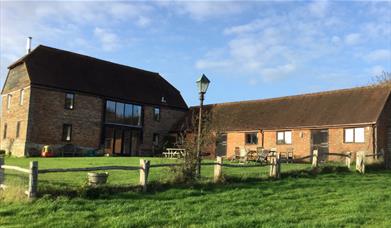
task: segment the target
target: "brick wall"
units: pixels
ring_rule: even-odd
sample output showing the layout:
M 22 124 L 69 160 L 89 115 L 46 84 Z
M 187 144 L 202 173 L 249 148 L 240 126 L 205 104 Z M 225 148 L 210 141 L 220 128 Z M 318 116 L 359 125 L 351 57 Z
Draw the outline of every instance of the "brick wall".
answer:
M 388 131 L 391 131 L 391 104 L 390 100 L 391 98 L 388 98 L 388 100 L 379 118 L 379 120 L 377 126 L 377 150 L 379 153 L 382 149 L 385 153 L 384 157 L 386 164 L 390 169 L 391 167 L 391 148 L 388 147 L 388 141 L 387 137 Z
M 169 132 L 172 128 L 174 124 L 181 119 L 185 115 L 185 111 L 181 110 L 164 107 L 160 107 L 160 112 L 161 116 L 160 121 L 155 121 L 153 115 L 153 110 L 155 106 L 144 105 L 144 118 L 143 139 L 143 143 L 140 147 L 141 153 L 143 155 L 149 155 L 153 154 L 153 134 L 156 133 L 160 135 L 160 140 L 162 141 L 164 137 L 168 135 Z
M 88 149 L 92 149 L 99 148 L 101 142 L 103 110 L 103 102 L 106 102 L 103 98 L 77 93 L 75 95 L 75 104 L 73 110 L 68 110 L 64 108 L 65 96 L 65 91 L 50 90 L 45 88 L 37 88 L 33 87 L 32 92 L 30 122 L 28 133 L 28 146 L 27 150 L 35 148 L 40 150 L 43 145 L 50 145 L 57 147 L 70 143 Z M 156 122 L 153 118 L 153 110 L 155 106 L 143 105 L 144 115 L 143 138 L 143 142 L 140 146 L 140 154 L 145 155 L 149 155 L 153 154 L 153 133 L 159 134 L 161 140 L 166 136 L 171 128 L 178 120 L 182 118 L 185 112 L 183 110 L 179 110 L 161 107 L 161 120 Z M 72 124 L 72 142 L 62 142 L 62 130 L 63 124 Z
M 9 71 L 6 83 L 5 83 L 2 96 L 2 107 L 0 129 L 0 148 L 9 152 L 15 156 L 22 156 L 24 155 L 29 113 L 29 106 L 30 94 L 29 79 L 26 68 L 24 64 L 20 64 Z M 12 95 L 11 100 L 11 104 L 9 110 L 7 108 L 7 98 L 8 94 Z M 20 122 L 19 137 L 16 137 L 16 128 L 18 120 Z M 4 134 L 4 127 L 7 123 L 7 134 L 6 138 L 3 138 Z M 20 104 L 21 89 L 23 89 L 23 103 Z
M 103 107 L 103 99 L 93 96 L 76 93 L 75 96 L 74 110 L 65 109 L 65 91 L 50 90 L 45 88 L 32 87 L 31 94 L 31 105 L 27 140 L 28 146 L 27 151 L 33 148 L 41 149 L 43 145 L 61 146 L 70 143 L 74 144 L 81 147 L 92 148 L 98 148 L 100 144 L 101 130 Z M 63 124 L 72 124 L 72 138 L 71 142 L 66 142 L 62 141 L 62 134 Z
M 303 157 L 311 154 L 311 129 L 294 129 L 292 132 L 292 144 L 286 145 L 277 145 L 276 140 L 276 131 L 272 131 L 268 130 L 263 132 L 264 136 L 264 142 L 263 147 L 268 149 L 273 148 L 277 148 L 277 151 L 282 152 L 287 152 L 289 148 L 293 149 L 295 157 Z M 333 153 L 338 153 L 350 151 L 355 152 L 362 150 L 372 153 L 373 144 L 372 129 L 370 126 L 365 126 L 365 143 L 344 143 L 344 128 L 333 128 L 329 129 L 329 151 Z M 235 147 L 244 147 L 255 150 L 258 147 L 262 147 L 262 131 L 256 131 L 258 136 L 258 145 L 245 145 L 245 132 L 228 132 L 227 137 L 227 156 L 231 158 L 234 154 Z M 340 158 L 330 156 L 329 160 L 339 160 Z

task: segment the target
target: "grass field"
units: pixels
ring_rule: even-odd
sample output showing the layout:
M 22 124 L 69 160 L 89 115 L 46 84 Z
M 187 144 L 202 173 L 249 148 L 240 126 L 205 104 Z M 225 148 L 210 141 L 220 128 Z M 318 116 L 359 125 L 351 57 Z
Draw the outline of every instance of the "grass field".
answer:
M 116 227 L 147 226 L 260 226 L 287 227 L 291 226 L 316 227 L 354 226 L 391 227 L 391 171 L 369 170 L 364 176 L 353 172 L 337 172 L 333 169 L 316 175 L 311 175 L 308 165 L 282 165 L 284 174 L 281 180 L 273 181 L 266 178 L 268 168 L 224 168 L 227 182 L 219 184 L 211 184 L 213 166 L 203 168 L 203 178 L 201 183 L 191 186 L 170 184 L 172 174 L 168 168 L 151 169 L 151 179 L 152 183 L 150 192 L 142 193 L 136 190 L 114 192 L 106 189 L 101 189 L 104 194 L 97 195 L 67 194 L 67 192 L 79 192 L 85 182 L 86 173 L 61 173 L 40 175 L 39 189 L 44 195 L 33 203 L 16 198 L 12 201 L 7 195 L 17 194 L 17 191 L 0 193 L 0 227 Z M 38 159 L 40 168 L 59 167 L 80 167 L 110 165 L 139 165 L 139 158 L 70 158 Z M 118 186 L 125 186 L 129 189 L 138 183 L 138 171 L 110 171 L 108 188 L 114 188 Z M 26 187 L 27 178 L 7 171 L 5 184 Z M 28 167 L 29 159 L 8 158 L 5 163 Z M 152 158 L 151 163 L 170 163 L 174 161 Z M 304 168 L 306 172 L 293 172 Z

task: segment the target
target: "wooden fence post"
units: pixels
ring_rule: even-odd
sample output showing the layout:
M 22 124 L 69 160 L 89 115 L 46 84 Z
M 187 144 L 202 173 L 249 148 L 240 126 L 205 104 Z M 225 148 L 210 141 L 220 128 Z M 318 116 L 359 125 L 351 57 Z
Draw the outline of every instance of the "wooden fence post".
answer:
M 222 176 L 222 171 L 223 157 L 217 156 L 216 159 L 216 164 L 214 166 L 214 182 L 216 183 L 220 181 Z
M 365 152 L 363 151 L 358 151 L 356 154 L 356 171 L 358 171 L 360 173 L 364 174 L 365 172 Z
M 4 156 L 0 155 L 0 189 L 4 187 L 5 177 L 5 172 L 3 167 L 2 169 L 2 165 L 6 164 L 4 162 Z
M 280 153 L 276 152 L 276 178 L 278 179 L 280 178 L 281 168 Z
M 140 184 L 143 188 L 143 191 L 146 192 L 147 190 L 147 184 L 149 172 L 150 165 L 150 161 L 148 160 L 140 159 Z
M 351 152 L 347 152 L 346 155 L 345 160 L 346 158 L 345 163 L 348 169 L 350 169 L 351 165 Z
M 36 161 L 31 161 L 30 164 L 29 182 L 29 185 L 27 194 L 29 199 L 32 199 L 37 197 L 38 178 L 38 162 Z
M 312 168 L 314 168 L 318 167 L 318 150 L 313 150 L 312 163 Z
M 271 153 L 270 162 L 270 166 L 269 177 L 275 178 L 279 178 L 280 176 L 280 166 L 279 155 L 276 151 L 272 151 Z

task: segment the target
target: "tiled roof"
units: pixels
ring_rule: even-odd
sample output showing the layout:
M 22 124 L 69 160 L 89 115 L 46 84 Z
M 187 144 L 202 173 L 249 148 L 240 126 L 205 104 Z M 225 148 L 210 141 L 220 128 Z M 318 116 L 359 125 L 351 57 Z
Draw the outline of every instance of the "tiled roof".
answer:
M 335 126 L 340 125 L 369 124 L 375 123 L 378 119 L 389 96 L 390 90 L 390 86 L 370 86 L 363 87 L 300 95 L 260 100 L 245 101 L 207 105 L 204 107 L 210 114 L 212 127 L 217 130 L 226 131 L 254 130 L 259 129 L 279 129 L 309 127 Z M 178 124 L 177 130 L 189 127 L 190 117 L 197 113 L 198 107 L 191 107 L 185 120 Z
M 187 109 L 187 106 L 179 91 L 157 73 L 152 72 L 114 63 L 75 53 L 40 45 L 30 53 L 20 59 L 10 66 L 10 68 L 22 62 L 26 63 L 32 85 L 36 85 L 80 92 L 88 93 L 108 98 L 149 104 Z M 161 102 L 163 97 L 166 102 Z

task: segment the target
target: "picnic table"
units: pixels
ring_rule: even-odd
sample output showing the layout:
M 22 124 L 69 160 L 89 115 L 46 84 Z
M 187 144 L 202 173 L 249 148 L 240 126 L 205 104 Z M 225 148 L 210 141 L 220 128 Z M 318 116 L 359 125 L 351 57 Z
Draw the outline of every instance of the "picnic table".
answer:
M 164 156 L 164 157 L 169 158 L 179 158 L 184 157 L 185 151 L 185 149 L 177 148 L 167 148 L 167 151 L 162 153 Z

